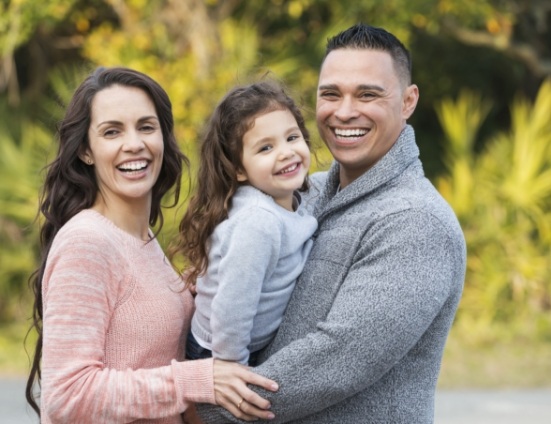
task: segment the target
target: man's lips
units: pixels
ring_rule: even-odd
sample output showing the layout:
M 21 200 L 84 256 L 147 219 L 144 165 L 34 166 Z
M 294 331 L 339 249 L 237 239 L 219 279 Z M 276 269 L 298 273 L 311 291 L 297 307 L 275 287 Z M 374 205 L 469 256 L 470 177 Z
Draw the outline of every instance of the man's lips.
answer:
M 333 128 L 333 131 L 336 136 L 342 138 L 358 138 L 363 136 L 368 133 L 368 130 L 367 130 L 363 128 L 345 128 L 347 129 L 339 128 Z

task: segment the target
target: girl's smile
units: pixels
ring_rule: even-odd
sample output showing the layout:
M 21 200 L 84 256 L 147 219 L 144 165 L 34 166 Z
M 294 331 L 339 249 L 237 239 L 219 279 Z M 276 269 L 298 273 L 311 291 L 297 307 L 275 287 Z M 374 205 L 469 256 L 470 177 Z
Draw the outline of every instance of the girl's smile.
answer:
M 271 196 L 281 206 L 292 211 L 293 192 L 302 186 L 307 175 L 310 162 L 310 151 L 294 117 L 288 109 L 270 111 L 256 117 L 251 128 L 243 135 L 243 145 L 242 164 L 244 169 L 238 172 L 238 181 L 247 182 L 256 188 Z

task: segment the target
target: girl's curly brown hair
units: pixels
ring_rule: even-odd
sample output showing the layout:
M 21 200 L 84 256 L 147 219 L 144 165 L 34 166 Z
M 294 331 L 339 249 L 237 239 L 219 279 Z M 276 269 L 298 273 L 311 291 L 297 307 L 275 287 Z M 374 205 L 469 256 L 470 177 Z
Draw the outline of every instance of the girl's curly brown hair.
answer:
M 271 81 L 263 81 L 248 85 L 235 87 L 227 93 L 215 109 L 207 125 L 201 147 L 200 165 L 195 192 L 179 225 L 179 238 L 172 250 L 173 255 L 181 253 L 186 261 L 188 268 L 185 273 L 188 285 L 195 285 L 197 278 L 205 273 L 208 266 L 208 241 L 216 226 L 228 217 L 232 198 L 241 183 L 237 179 L 237 172 L 242 170 L 243 135 L 253 126 L 256 117 L 277 110 L 288 110 L 292 113 L 307 144 L 310 148 L 310 137 L 302 113 L 294 101 L 285 91 L 281 85 Z M 306 178 L 301 190 L 308 189 L 310 181 Z

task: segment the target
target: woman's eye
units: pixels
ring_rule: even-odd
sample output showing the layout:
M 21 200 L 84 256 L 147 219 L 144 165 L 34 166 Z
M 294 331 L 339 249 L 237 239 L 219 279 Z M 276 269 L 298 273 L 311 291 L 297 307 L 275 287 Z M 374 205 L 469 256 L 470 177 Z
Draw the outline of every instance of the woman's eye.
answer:
M 145 132 L 150 133 L 154 131 L 155 131 L 156 128 L 152 125 L 145 125 L 141 127 L 141 130 Z
M 109 129 L 105 131 L 104 131 L 103 135 L 110 138 L 115 137 L 119 132 L 118 130 L 114 129 Z

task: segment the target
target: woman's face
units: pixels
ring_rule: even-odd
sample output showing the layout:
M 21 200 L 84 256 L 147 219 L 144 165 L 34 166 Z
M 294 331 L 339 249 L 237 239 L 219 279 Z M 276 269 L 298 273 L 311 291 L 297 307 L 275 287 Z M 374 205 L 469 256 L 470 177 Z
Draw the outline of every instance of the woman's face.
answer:
M 157 180 L 162 166 L 164 147 L 162 131 L 153 102 L 143 90 L 133 87 L 114 85 L 97 93 L 92 101 L 91 110 L 91 123 L 88 131 L 89 148 L 81 158 L 86 164 L 93 164 L 100 194 L 96 200 L 113 206 L 121 202 L 145 207 L 150 205 L 153 187 Z

